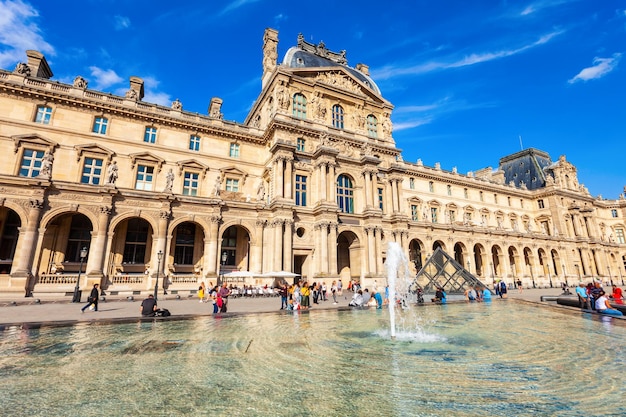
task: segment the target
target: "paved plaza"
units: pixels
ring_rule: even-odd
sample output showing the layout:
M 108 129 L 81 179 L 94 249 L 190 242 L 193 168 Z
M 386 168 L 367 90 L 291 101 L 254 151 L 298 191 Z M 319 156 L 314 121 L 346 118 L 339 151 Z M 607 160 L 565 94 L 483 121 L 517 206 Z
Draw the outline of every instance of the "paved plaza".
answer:
M 147 296 L 147 292 L 141 295 L 135 295 L 133 300 L 129 300 L 124 296 L 106 296 L 106 302 L 99 302 L 99 311 L 95 312 L 87 310 L 82 314 L 80 310 L 86 303 L 86 297 L 83 293 L 84 303 L 71 303 L 71 296 L 54 296 L 26 298 L 17 294 L 0 294 L 0 326 L 5 327 L 15 325 L 64 324 L 70 324 L 78 322 L 104 322 L 133 320 L 140 317 L 139 313 L 141 301 Z M 181 317 L 208 316 L 212 315 L 212 303 L 200 303 L 197 296 L 180 295 L 159 296 L 159 307 L 169 310 L 173 316 Z M 280 297 L 230 298 L 228 314 L 244 314 L 278 312 L 281 304 Z M 509 299 L 521 299 L 532 302 L 541 302 L 541 296 L 556 296 L 562 293 L 561 288 L 548 288 L 544 289 L 526 289 L 521 293 L 515 290 L 509 292 Z M 337 297 L 338 304 L 333 304 L 332 299 L 318 304 L 314 304 L 310 311 L 325 309 L 347 308 L 352 294 L 348 291 L 344 291 L 343 295 Z M 493 302 L 500 302 L 497 296 Z

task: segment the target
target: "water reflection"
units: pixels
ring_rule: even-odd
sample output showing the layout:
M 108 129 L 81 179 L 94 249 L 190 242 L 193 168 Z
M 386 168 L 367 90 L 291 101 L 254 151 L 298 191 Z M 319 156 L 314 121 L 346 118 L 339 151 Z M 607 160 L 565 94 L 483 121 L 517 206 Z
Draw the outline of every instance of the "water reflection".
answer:
M 489 306 L 480 304 L 437 306 L 399 311 L 397 340 L 390 341 L 386 315 L 379 310 L 322 311 L 309 314 L 255 315 L 216 320 L 212 317 L 181 321 L 159 321 L 117 325 L 78 325 L 70 328 L 6 329 L 0 342 L 0 408 L 17 411 L 11 415 L 100 415 L 115 416 L 142 415 L 149 408 L 152 415 L 443 415 L 498 415 L 502 416 L 571 415 L 623 415 L 621 379 L 626 370 L 623 347 L 626 329 L 609 321 L 591 320 L 530 306 L 501 302 Z M 86 377 L 95 365 L 98 378 Z

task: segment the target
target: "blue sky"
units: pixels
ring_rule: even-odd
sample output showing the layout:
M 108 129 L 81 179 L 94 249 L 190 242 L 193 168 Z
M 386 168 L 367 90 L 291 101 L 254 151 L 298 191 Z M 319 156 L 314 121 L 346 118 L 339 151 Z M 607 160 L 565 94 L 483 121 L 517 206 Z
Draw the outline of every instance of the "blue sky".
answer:
M 593 195 L 615 200 L 626 185 L 626 169 L 623 162 L 626 149 L 626 62 L 626 1 L 588 0 L 470 1 L 434 0 L 386 2 L 321 0 L 302 7 L 300 2 L 273 0 L 204 1 L 120 0 L 46 1 L 0 0 L 0 68 L 13 69 L 17 62 L 25 61 L 26 48 L 44 52 L 58 81 L 70 83 L 77 74 L 87 78 L 90 88 L 122 95 L 127 89 L 130 75 L 145 79 L 146 101 L 167 105 L 178 98 L 186 110 L 206 114 L 211 97 L 222 97 L 224 118 L 242 123 L 259 91 L 262 68 L 262 36 L 267 26 L 279 30 L 279 60 L 296 41 L 300 31 L 310 43 L 324 41 L 330 51 L 346 50 L 349 66 L 366 63 L 385 98 L 396 106 L 393 114 L 394 138 L 406 161 L 421 159 L 427 167 L 439 162 L 445 171 L 455 167 L 462 173 L 498 164 L 499 158 L 531 146 L 545 151 L 555 160 L 562 154 L 578 168 L 579 179 Z

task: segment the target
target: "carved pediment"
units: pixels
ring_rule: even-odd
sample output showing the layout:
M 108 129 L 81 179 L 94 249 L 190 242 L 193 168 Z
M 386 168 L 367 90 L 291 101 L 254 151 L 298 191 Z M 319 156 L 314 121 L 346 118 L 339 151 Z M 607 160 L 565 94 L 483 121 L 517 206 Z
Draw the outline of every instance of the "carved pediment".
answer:
M 159 157 L 148 152 L 140 152 L 142 153 L 137 153 L 129 155 L 131 159 L 131 164 L 132 164 L 131 168 L 134 169 L 137 161 L 140 161 L 150 163 L 157 165 L 158 171 L 160 173 L 163 163 L 164 165 L 165 160 Z
M 37 134 L 25 134 L 21 135 L 15 135 L 11 137 L 14 141 L 14 152 L 17 153 L 20 147 L 23 143 L 27 143 L 39 147 L 44 148 L 52 153 L 52 150 L 58 146 L 58 143 L 49 139 L 43 137 Z
M 229 177 L 233 177 L 238 178 L 241 180 L 241 185 L 242 187 L 245 183 L 246 178 L 248 174 L 245 172 L 239 169 L 234 166 L 231 166 L 220 169 L 220 172 L 223 178 Z
M 107 162 L 110 162 L 113 156 L 115 156 L 115 152 L 105 147 L 99 145 L 95 143 L 91 143 L 93 144 L 79 145 L 73 146 L 77 153 L 77 161 L 80 161 L 84 153 L 90 153 L 102 155 L 106 156 Z
M 206 177 L 206 173 L 209 169 L 208 166 L 194 159 L 189 159 L 187 160 L 176 162 L 179 169 L 179 175 L 183 175 L 182 174 L 185 168 L 196 170 L 202 172 L 202 178 Z
M 363 90 L 364 84 L 349 75 L 349 74 L 342 70 L 338 70 L 334 71 L 328 71 L 318 72 L 315 77 L 315 81 L 331 86 L 350 91 L 359 95 L 365 95 Z

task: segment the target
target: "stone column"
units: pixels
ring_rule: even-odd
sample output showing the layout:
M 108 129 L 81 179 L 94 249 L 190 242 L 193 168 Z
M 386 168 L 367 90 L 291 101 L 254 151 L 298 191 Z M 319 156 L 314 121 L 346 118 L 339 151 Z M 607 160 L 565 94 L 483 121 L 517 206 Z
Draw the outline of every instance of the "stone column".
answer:
M 264 255 L 263 250 L 263 244 L 264 240 L 263 237 L 264 229 L 266 224 L 266 220 L 261 219 L 257 219 L 256 223 L 255 236 L 255 244 L 251 247 L 251 251 L 252 263 L 251 272 L 258 273 L 262 273 L 262 263 Z
M 578 223 L 578 216 L 573 214 L 571 216 L 571 221 L 575 237 L 581 236 Z
M 283 185 L 284 170 L 283 157 L 276 157 L 274 161 L 274 169 L 275 197 L 280 198 L 284 197 L 284 183 Z
M 31 271 L 33 264 L 33 255 L 36 242 L 38 226 L 44 204 L 43 200 L 37 199 L 31 199 L 29 202 L 28 220 L 26 225 L 19 228 L 19 234 L 17 248 L 21 249 L 16 254 L 16 260 L 11 277 L 11 287 L 16 286 L 20 286 L 26 290 L 26 296 L 31 296 L 32 286 L 35 284 L 30 282 L 32 275 Z
M 92 238 L 86 268 L 88 276 L 100 277 L 104 277 L 103 266 L 103 262 L 105 253 L 105 249 L 107 241 L 107 233 L 110 216 L 112 209 L 108 206 L 101 206 L 98 218 L 97 232 L 92 234 Z
M 330 180 L 329 181 L 327 177 L 327 183 L 328 190 L 327 194 L 329 197 L 329 201 L 335 203 L 336 203 L 336 178 L 335 180 L 336 173 L 336 169 L 335 165 L 331 163 L 328 166 Z
M 326 195 L 327 187 L 327 181 L 326 168 L 327 164 L 325 163 L 319 163 L 318 168 L 319 166 L 319 201 L 326 201 L 327 199 L 327 193 Z
M 334 275 L 338 273 L 337 248 L 337 241 L 338 223 L 333 222 L 329 224 L 329 260 L 330 268 L 329 272 Z
M 369 274 L 374 274 L 376 270 L 376 257 L 375 259 L 376 251 L 375 246 L 376 246 L 374 234 L 375 228 L 373 227 L 366 227 L 365 231 L 367 235 L 367 265 Z
M 378 274 L 382 273 L 384 269 L 383 266 L 383 259 L 382 255 L 383 251 L 382 235 L 383 229 L 380 227 L 376 227 L 375 230 L 376 252 L 375 256 L 376 262 L 376 273 Z
M 293 250 L 293 226 L 294 222 L 289 219 L 284 221 L 284 249 L 283 266 L 283 270 L 288 272 L 292 272 L 293 258 L 292 252 Z
M 203 267 L 207 277 L 215 277 L 219 274 L 217 269 L 219 260 L 218 254 L 219 230 L 219 225 L 221 221 L 221 216 L 215 215 L 210 217 L 210 227 L 208 236 L 205 236 L 205 254 L 204 265 Z
M 159 275 L 164 277 L 164 267 L 168 261 L 168 255 L 166 251 L 167 232 L 170 216 L 171 216 L 169 211 L 161 211 L 159 214 L 158 229 L 156 243 L 151 259 L 151 266 L 156 264 L 157 268 L 152 269 L 155 274 L 158 270 Z M 158 253 L 159 251 L 164 253 L 159 266 Z
M 328 259 L 328 222 L 320 222 L 320 239 L 321 259 L 320 272 L 325 273 L 329 272 L 328 268 L 329 264 Z
M 293 185 L 292 186 L 293 177 L 292 179 L 293 173 L 293 158 L 286 158 L 285 160 L 284 183 L 285 181 L 284 188 L 285 198 L 292 199 Z
M 379 208 L 378 199 L 378 188 L 377 177 L 377 173 L 373 171 L 370 172 L 371 178 L 371 183 L 372 203 L 373 207 L 378 208 Z M 385 202 L 383 199 L 383 207 L 385 207 Z M 384 194 L 384 189 L 383 192 Z
M 282 267 L 283 251 L 283 226 L 284 220 L 280 219 L 276 219 L 271 223 L 274 228 L 274 252 L 272 270 L 276 271 L 280 271 Z
M 370 194 L 372 192 L 370 180 L 370 174 L 366 169 L 362 174 L 364 178 L 364 190 L 365 208 L 372 207 L 372 198 Z
M 392 189 L 392 212 L 394 213 L 398 212 L 398 200 L 399 202 L 398 195 L 398 191 L 397 186 L 398 182 L 395 178 L 390 181 Z

